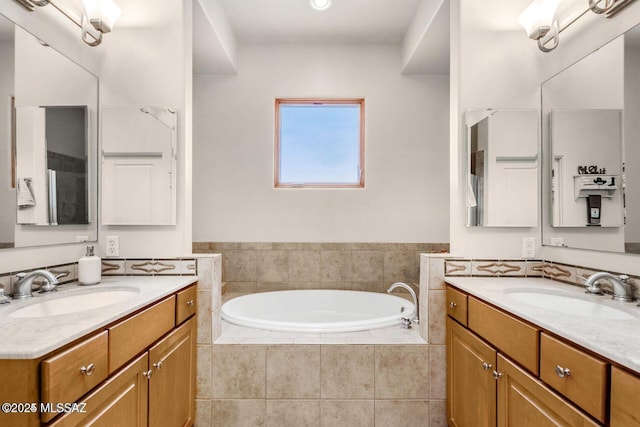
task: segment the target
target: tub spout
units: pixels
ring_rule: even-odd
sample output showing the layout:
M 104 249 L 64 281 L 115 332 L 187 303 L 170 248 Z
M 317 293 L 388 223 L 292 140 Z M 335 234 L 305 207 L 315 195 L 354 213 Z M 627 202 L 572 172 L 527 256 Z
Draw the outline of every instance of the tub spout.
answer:
M 419 324 L 420 321 L 419 316 L 419 305 L 417 297 L 414 291 L 410 286 L 405 283 L 401 282 L 395 282 L 387 289 L 387 293 L 391 294 L 393 290 L 399 287 L 406 289 L 411 295 L 413 299 L 414 305 L 414 309 L 415 311 L 413 319 L 411 319 L 411 323 Z

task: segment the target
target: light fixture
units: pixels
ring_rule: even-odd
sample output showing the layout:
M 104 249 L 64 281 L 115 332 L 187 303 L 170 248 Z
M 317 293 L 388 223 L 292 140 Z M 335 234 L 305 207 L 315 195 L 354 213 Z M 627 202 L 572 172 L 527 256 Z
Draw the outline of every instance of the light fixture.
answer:
M 636 0 L 588 0 L 588 8 L 580 11 L 560 27 L 558 20 L 555 15 L 561 0 L 534 0 L 522 13 L 517 20 L 524 28 L 530 38 L 537 41 L 539 49 L 544 52 L 550 52 L 558 46 L 559 42 L 559 34 L 579 19 L 590 11 L 599 14 L 605 14 L 607 18 L 611 18 L 630 4 Z
M 529 38 L 537 41 L 539 49 L 544 52 L 548 52 L 556 48 L 559 43 L 559 33 L 558 22 L 555 18 L 555 13 L 561 0 L 534 0 L 519 16 L 518 21 L 524 28 Z M 553 40 L 551 47 L 547 47 L 546 44 Z
M 85 12 L 79 17 L 74 13 L 53 0 L 14 0 L 30 11 L 34 11 L 36 6 L 42 7 L 50 4 L 80 28 L 82 40 L 87 44 L 91 46 L 96 46 L 101 43 L 103 34 L 110 32 L 112 29 L 121 12 L 114 0 L 83 0 Z
M 321 11 L 323 11 L 329 8 L 332 4 L 332 0 L 310 0 L 309 2 L 311 7 L 316 10 Z

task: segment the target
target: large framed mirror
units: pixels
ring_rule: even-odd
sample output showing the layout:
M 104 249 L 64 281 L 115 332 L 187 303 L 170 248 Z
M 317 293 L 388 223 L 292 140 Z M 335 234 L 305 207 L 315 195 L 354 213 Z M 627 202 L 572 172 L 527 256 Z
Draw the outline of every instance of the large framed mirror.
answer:
M 543 244 L 547 245 L 615 252 L 640 253 L 640 120 L 640 26 L 636 26 L 549 79 L 542 84 L 543 146 L 546 166 L 544 176 L 545 195 L 543 199 L 546 218 L 543 230 Z
M 465 112 L 466 139 L 466 190 L 467 226 L 500 227 L 537 227 L 539 207 L 539 118 L 538 111 L 533 109 L 503 109 L 486 108 L 469 110 Z
M 26 247 L 97 240 L 97 147 L 98 81 L 97 77 L 0 14 L 0 160 L 0 201 L 0 248 Z

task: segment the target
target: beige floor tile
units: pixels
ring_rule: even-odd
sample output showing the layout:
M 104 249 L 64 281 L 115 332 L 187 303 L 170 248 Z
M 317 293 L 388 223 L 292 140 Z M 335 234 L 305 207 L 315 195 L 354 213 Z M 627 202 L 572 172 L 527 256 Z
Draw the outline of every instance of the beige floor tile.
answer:
M 267 357 L 266 392 L 267 398 L 276 399 L 291 399 L 320 398 L 320 345 L 277 345 L 267 347 Z
M 429 402 L 425 400 L 376 400 L 375 405 L 375 427 L 429 427 L 430 422 L 429 411 Z
M 320 400 L 266 400 L 266 427 L 320 427 Z
M 211 413 L 212 427 L 242 427 L 265 426 L 266 407 L 265 400 L 213 400 L 211 403 Z M 202 427 L 198 425 L 195 427 Z
M 258 345 L 213 345 L 211 369 L 211 386 L 213 398 L 227 399 L 238 398 L 248 399 L 265 397 L 266 363 L 266 346 Z
M 374 427 L 374 411 L 375 409 L 373 400 L 323 400 L 321 404 L 321 427 Z
M 370 345 L 323 345 L 321 351 L 321 395 L 323 399 L 338 399 L 342 398 L 355 399 L 374 399 L 374 346 Z
M 429 395 L 429 349 L 427 345 L 400 345 L 390 346 L 383 345 L 375 347 L 375 399 L 427 399 Z

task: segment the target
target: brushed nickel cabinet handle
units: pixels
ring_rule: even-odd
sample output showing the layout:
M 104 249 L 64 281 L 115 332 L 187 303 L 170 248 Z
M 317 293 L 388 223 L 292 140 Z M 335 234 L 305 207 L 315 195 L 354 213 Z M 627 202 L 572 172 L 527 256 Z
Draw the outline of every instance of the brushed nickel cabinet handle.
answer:
M 192 300 L 190 300 L 186 302 L 187 305 L 191 307 L 194 305 L 194 301 Z
M 571 372 L 569 368 L 563 368 L 562 366 L 558 365 L 555 368 L 555 372 L 558 377 L 563 378 L 567 377 L 571 375 Z
M 154 367 L 158 370 L 160 370 L 162 366 L 163 362 L 164 361 L 158 361 L 157 363 L 153 363 L 153 367 Z
M 149 371 L 143 371 L 142 374 L 145 378 L 150 379 L 152 377 L 153 371 L 151 370 L 147 370 Z
M 455 302 L 451 301 L 450 303 L 449 301 L 449 306 L 452 310 L 453 309 L 458 306 L 457 305 Z
M 487 371 L 491 369 L 492 367 L 492 365 L 486 362 L 483 362 L 482 365 L 483 370 Z
M 94 373 L 95 367 L 96 366 L 92 363 L 88 364 L 90 365 L 80 367 L 80 371 L 81 373 L 87 376 L 90 376 Z
M 500 380 L 498 379 L 502 378 L 503 374 L 498 372 L 495 369 L 492 373 L 493 377 L 496 380 Z

